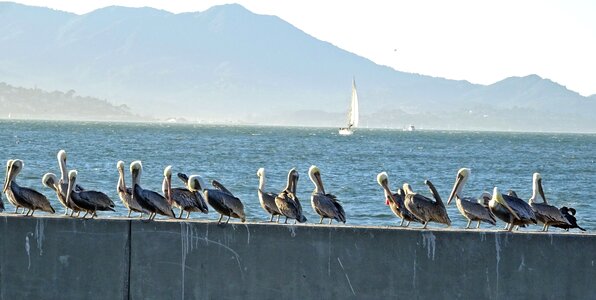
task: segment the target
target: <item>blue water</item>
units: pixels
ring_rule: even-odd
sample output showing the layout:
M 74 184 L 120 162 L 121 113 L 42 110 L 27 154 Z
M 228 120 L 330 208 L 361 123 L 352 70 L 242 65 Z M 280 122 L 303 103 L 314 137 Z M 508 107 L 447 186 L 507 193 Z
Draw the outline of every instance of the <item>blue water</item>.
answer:
M 457 170 L 462 167 L 472 168 L 472 175 L 463 194 L 476 196 L 497 186 L 503 191 L 514 189 L 523 200 L 531 196 L 532 172 L 541 172 L 547 199 L 554 205 L 576 207 L 579 224 L 587 229 L 596 230 L 596 193 L 593 188 L 596 181 L 596 135 L 581 134 L 424 131 L 406 132 L 391 130 L 359 130 L 351 137 L 338 136 L 335 129 L 323 128 L 237 127 L 195 125 L 125 124 L 18 121 L 0 121 L 0 157 L 3 161 L 16 158 L 24 160 L 26 166 L 17 179 L 21 185 L 32 187 L 46 194 L 58 211 L 62 213 L 62 208 L 51 191 L 41 185 L 41 176 L 47 172 L 59 173 L 56 158 L 57 150 L 64 149 L 68 152 L 68 168 L 79 170 L 78 182 L 86 188 L 100 190 L 112 197 L 118 208 L 116 213 L 98 213 L 103 217 L 127 214 L 116 193 L 117 176 L 116 161 L 123 160 L 128 164 L 134 160 L 143 160 L 142 184 L 146 188 L 160 190 L 164 166 L 173 165 L 173 172 L 202 175 L 207 180 L 218 179 L 244 202 L 248 220 L 257 221 L 269 219 L 258 203 L 257 193 L 258 179 L 255 171 L 263 166 L 267 173 L 267 190 L 277 192 L 284 186 L 288 169 L 295 167 L 301 174 L 297 190 L 310 223 L 319 221 L 310 206 L 310 196 L 313 186 L 306 173 L 310 165 L 315 164 L 321 169 L 326 191 L 335 194 L 344 206 L 349 224 L 368 225 L 396 225 L 399 221 L 384 204 L 383 192 L 376 182 L 376 174 L 387 170 L 392 190 L 404 182 L 410 182 L 414 190 L 429 194 L 423 180 L 430 179 L 446 201 L 454 182 Z M 448 209 L 454 227 L 464 227 L 466 222 L 453 203 Z M 207 215 L 192 214 L 197 218 L 217 219 L 218 215 L 212 211 Z M 12 208 L 3 195 L 6 211 L 11 212 Z M 182 185 L 175 178 L 174 185 Z

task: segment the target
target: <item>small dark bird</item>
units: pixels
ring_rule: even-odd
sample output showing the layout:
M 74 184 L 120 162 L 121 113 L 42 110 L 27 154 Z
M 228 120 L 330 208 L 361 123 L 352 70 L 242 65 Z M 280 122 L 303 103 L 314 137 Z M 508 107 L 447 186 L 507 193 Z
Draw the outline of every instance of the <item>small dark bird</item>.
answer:
M 564 206 L 560 208 L 561 213 L 564 215 L 567 220 L 571 225 L 563 224 L 557 225 L 553 225 L 551 226 L 564 229 L 569 232 L 569 229 L 576 228 L 580 229 L 582 231 L 586 231 L 586 230 L 578 225 L 576 217 L 575 218 L 576 211 L 575 209 L 570 207 L 570 208 Z

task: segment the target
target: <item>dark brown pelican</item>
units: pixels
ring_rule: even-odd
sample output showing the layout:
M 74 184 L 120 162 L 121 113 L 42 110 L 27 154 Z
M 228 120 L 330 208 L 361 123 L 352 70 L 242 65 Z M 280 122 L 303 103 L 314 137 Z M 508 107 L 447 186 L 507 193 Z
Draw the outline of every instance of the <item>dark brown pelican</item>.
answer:
M 275 198 L 277 195 L 273 193 L 269 192 L 265 192 L 265 181 L 266 183 L 265 174 L 265 168 L 259 168 L 257 172 L 257 176 L 259 177 L 259 184 L 258 193 L 259 201 L 261 206 L 267 213 L 271 215 L 270 223 L 274 221 L 273 220 L 274 216 L 277 216 L 277 221 L 278 223 L 280 218 L 281 214 L 275 203 Z
M 388 180 L 388 176 L 386 172 L 382 172 L 377 175 L 377 181 L 379 185 L 383 188 L 386 201 L 385 204 L 389 206 L 394 214 L 402 220 L 399 226 L 403 226 L 404 221 L 408 221 L 407 222 L 405 227 L 408 227 L 411 221 L 423 223 L 419 219 L 408 210 L 406 208 L 404 204 L 404 198 L 405 194 L 403 189 L 399 189 L 397 193 L 392 193 L 389 187 Z
M 334 219 L 338 222 L 346 223 L 345 211 L 338 201 L 336 196 L 332 194 L 327 194 L 324 189 L 319 168 L 313 165 L 309 169 L 309 177 L 315 187 L 311 196 L 311 205 L 316 213 L 320 215 L 321 218 L 319 224 L 322 223 L 324 218 L 329 218 L 329 224 L 331 224 Z
M 538 173 L 533 173 L 533 192 L 531 197 L 528 202 L 534 213 L 538 221 L 544 224 L 542 231 L 547 231 L 551 225 L 571 225 L 559 209 L 554 206 L 548 204 L 544 194 L 542 183 L 542 176 Z M 542 197 L 542 203 L 537 203 L 536 201 L 538 197 Z
M 299 200 L 296 194 L 297 182 L 299 178 L 298 172 L 294 168 L 289 171 L 287 180 L 287 184 L 283 191 L 275 197 L 275 202 L 278 209 L 286 218 L 284 223 L 287 223 L 288 218 L 294 219 L 298 222 L 302 223 L 307 221 L 307 218 L 303 214 L 301 205 Z
M 22 207 L 28 209 L 25 215 L 33 215 L 36 210 L 41 210 L 53 214 L 55 211 L 46 196 L 30 188 L 19 186 L 15 180 L 16 177 L 23 168 L 24 164 L 21 160 L 10 160 L 7 177 L 6 177 L 3 189 L 3 193 L 5 193 L 9 201 L 17 203 L 17 207 Z
M 172 175 L 171 166 L 168 166 L 164 171 L 164 178 L 162 186 L 162 190 L 166 199 L 169 199 L 173 207 L 180 209 L 180 214 L 178 218 L 182 218 L 183 211 L 187 212 L 186 220 L 188 219 L 191 212 L 197 212 L 208 213 L 208 208 L 203 197 L 200 184 L 197 178 L 192 176 L 186 181 L 186 188 L 171 188 L 171 177 Z
M 77 170 L 71 170 L 68 175 L 68 189 L 66 199 L 72 202 L 86 212 L 83 218 L 87 217 L 87 214 L 91 213 L 91 218 L 97 216 L 97 211 L 115 211 L 113 201 L 105 194 L 101 192 L 89 190 L 79 191 L 75 188 L 78 174 Z
M 455 183 L 448 199 L 447 205 L 449 205 L 454 197 L 456 198 L 456 205 L 459 211 L 464 217 L 468 219 L 468 222 L 465 228 L 468 229 L 472 221 L 478 221 L 476 228 L 480 228 L 480 222 L 486 222 L 496 226 L 496 220 L 494 215 L 489 211 L 488 205 L 484 204 L 484 199 L 476 199 L 469 197 L 462 197 L 462 191 L 471 173 L 470 169 L 466 168 L 463 168 L 458 171 Z
M 407 209 L 424 223 L 423 230 L 427 227 L 428 223 L 432 221 L 450 226 L 451 222 L 440 196 L 433 185 L 429 180 L 425 180 L 425 183 L 429 188 L 435 200 L 426 197 L 413 191 L 408 183 L 404 183 L 403 188 L 405 195 L 404 203 Z
M 220 214 L 220 218 L 218 220 L 218 224 L 220 223 L 224 215 L 228 217 L 226 224 L 228 223 L 231 217 L 238 218 L 243 222 L 246 220 L 244 211 L 244 207 L 240 199 L 236 197 L 218 181 L 214 180 L 211 182 L 215 189 L 209 189 L 203 188 L 202 179 L 200 176 L 196 175 L 197 181 L 203 189 L 204 194 L 208 204 Z
M 518 197 L 502 194 L 501 194 L 496 186 L 493 191 L 492 197 L 489 203 L 489 208 L 494 215 L 503 221 L 508 224 L 505 229 L 511 231 L 514 225 L 517 226 L 524 226 L 527 224 L 535 224 L 537 223 L 535 215 L 530 206 L 524 201 Z
M 117 190 L 119 197 L 124 205 L 128 209 L 128 213 L 127 217 L 130 218 L 132 212 L 139 212 L 141 218 L 145 212 L 137 201 L 132 196 L 133 192 L 132 188 L 127 188 L 125 183 L 125 179 L 124 168 L 125 165 L 123 161 L 117 161 L 117 168 L 119 175 L 119 179 L 117 185 Z
M 551 226 L 564 229 L 569 232 L 569 229 L 576 228 L 580 229 L 582 231 L 586 231 L 584 228 L 580 227 L 577 223 L 576 216 L 575 218 L 576 211 L 574 208 L 568 207 L 570 208 L 563 206 L 560 210 L 560 211 L 565 217 L 570 225 L 562 224 L 555 224 Z
M 157 214 L 175 218 L 174 212 L 171 208 L 171 203 L 163 196 L 156 192 L 144 189 L 140 185 L 140 179 L 142 172 L 142 165 L 141 161 L 135 161 L 130 164 L 131 179 L 132 177 L 133 200 L 137 201 L 143 210 L 149 212 L 149 220 L 153 220 Z

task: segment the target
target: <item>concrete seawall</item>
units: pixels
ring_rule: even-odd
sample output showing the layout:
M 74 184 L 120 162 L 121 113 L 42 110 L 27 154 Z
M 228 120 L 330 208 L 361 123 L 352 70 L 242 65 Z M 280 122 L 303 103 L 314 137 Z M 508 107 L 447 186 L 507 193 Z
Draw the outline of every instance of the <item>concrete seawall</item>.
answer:
M 138 220 L 117 219 L 82 220 L 57 217 L 41 217 L 31 218 L 3 215 L 0 219 L 0 299 L 44 298 L 49 299 L 67 298 L 136 299 L 171 299 L 190 298 L 213 299 L 313 299 L 330 298 L 375 299 L 385 298 L 446 299 L 450 298 L 517 299 L 540 298 L 596 299 L 596 234 L 538 233 L 510 233 L 494 231 L 423 230 L 372 227 L 256 224 L 230 224 L 225 226 L 203 221 L 180 222 L 176 221 L 143 222 Z

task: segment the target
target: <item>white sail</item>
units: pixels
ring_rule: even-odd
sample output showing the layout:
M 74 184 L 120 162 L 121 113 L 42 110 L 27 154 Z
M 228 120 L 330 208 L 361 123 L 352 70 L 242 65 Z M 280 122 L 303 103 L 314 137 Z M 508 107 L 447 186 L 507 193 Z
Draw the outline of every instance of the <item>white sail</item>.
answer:
M 358 97 L 355 82 L 353 78 L 352 85 L 352 92 L 350 106 L 348 113 L 348 126 L 344 128 L 340 128 L 339 133 L 341 135 L 349 135 L 353 134 L 352 129 L 357 127 L 359 122 L 359 114 Z
M 359 114 L 358 97 L 355 82 L 353 78 L 352 87 L 351 103 L 349 115 L 348 127 L 353 128 L 351 127 L 355 128 L 358 127 L 359 119 Z

